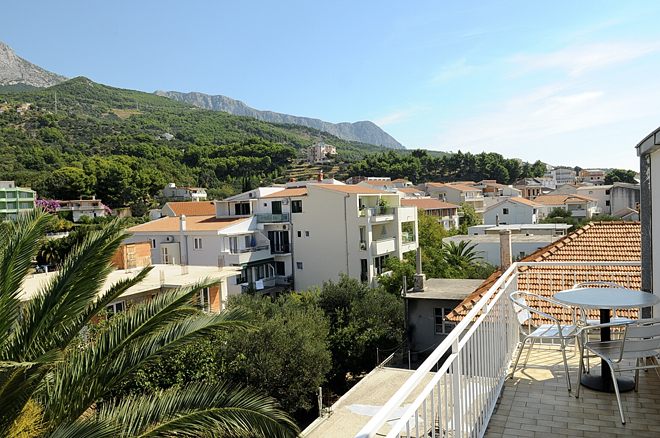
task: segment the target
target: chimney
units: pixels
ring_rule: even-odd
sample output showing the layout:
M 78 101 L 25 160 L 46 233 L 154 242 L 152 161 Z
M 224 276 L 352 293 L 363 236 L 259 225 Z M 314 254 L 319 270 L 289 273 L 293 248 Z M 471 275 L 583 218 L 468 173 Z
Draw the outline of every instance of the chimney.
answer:
M 186 217 L 185 215 L 181 215 L 180 218 L 180 231 L 182 232 L 186 231 L 187 227 L 186 226 Z
M 425 274 L 422 273 L 422 258 L 421 247 L 418 246 L 416 253 L 416 273 L 414 277 L 414 285 L 413 292 L 420 292 L 424 291 L 425 285 L 424 286 L 425 280 Z
M 317 180 L 318 182 L 322 182 L 324 178 L 323 172 L 322 170 L 318 172 Z
M 500 215 L 496 214 L 495 221 L 495 225 L 498 226 L 499 226 L 499 216 Z
M 507 229 L 499 232 L 500 238 L 500 266 L 503 271 L 507 269 L 512 263 L 511 233 L 511 231 Z

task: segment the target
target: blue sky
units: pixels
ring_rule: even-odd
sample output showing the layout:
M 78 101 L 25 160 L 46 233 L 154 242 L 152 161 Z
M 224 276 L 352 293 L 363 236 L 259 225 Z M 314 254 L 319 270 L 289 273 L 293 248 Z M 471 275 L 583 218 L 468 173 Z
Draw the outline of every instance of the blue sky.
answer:
M 420 147 L 439 150 L 496 151 L 506 156 L 586 167 L 624 167 L 639 169 L 633 146 L 660 123 L 660 28 L 657 24 L 660 2 L 560 1 L 547 2 L 513 1 L 410 2 L 392 1 L 238 1 L 25 1 L 3 4 L 0 39 L 14 48 L 19 55 L 50 70 L 70 77 L 82 75 L 105 84 L 148 91 L 159 89 L 222 94 L 239 99 L 256 108 L 339 121 L 373 120 L 409 148 Z

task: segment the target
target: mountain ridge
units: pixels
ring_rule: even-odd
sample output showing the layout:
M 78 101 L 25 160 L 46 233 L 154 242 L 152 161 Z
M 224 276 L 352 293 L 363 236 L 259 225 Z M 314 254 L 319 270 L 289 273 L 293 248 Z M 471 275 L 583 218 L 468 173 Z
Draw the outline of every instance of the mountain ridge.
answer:
M 22 58 L 15 53 L 13 49 L 4 42 L 0 41 L 0 86 L 22 86 L 37 87 L 41 88 L 56 85 L 66 80 L 66 77 L 53 73 L 34 64 Z
M 364 121 L 333 123 L 324 121 L 320 119 L 301 116 L 297 116 L 271 111 L 257 110 L 239 100 L 222 95 L 211 95 L 199 92 L 183 92 L 156 90 L 154 94 L 190 104 L 200 108 L 229 113 L 235 115 L 251 117 L 271 123 L 298 125 L 316 129 L 346 140 L 372 144 L 394 149 L 406 149 L 403 145 L 371 121 Z

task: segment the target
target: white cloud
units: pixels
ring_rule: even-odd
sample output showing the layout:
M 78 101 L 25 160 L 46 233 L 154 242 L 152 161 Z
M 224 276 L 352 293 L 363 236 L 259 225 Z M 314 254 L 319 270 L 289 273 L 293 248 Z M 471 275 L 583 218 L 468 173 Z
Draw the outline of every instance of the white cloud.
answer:
M 413 106 L 408 108 L 397 110 L 376 118 L 372 121 L 378 126 L 383 127 L 396 124 L 411 118 L 413 116 L 423 111 L 429 109 L 424 106 Z
M 460 78 L 466 76 L 470 74 L 475 70 L 474 66 L 469 64 L 465 58 L 461 58 L 454 62 L 447 64 L 440 69 L 438 73 L 433 76 L 431 80 L 432 83 L 442 83 L 456 78 Z
M 570 46 L 553 52 L 538 54 L 521 54 L 513 56 L 510 61 L 517 65 L 518 69 L 515 74 L 524 74 L 541 70 L 554 69 L 563 70 L 571 76 L 576 77 L 581 75 L 588 71 L 600 69 L 614 65 L 624 63 L 660 51 L 660 42 L 616 42 L 612 43 L 601 43 Z

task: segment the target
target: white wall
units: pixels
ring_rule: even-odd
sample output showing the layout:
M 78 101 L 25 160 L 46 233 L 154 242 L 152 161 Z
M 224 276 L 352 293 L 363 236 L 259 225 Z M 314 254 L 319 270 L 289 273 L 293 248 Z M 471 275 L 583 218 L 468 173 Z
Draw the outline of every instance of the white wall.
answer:
M 651 199 L 651 231 L 652 247 L 653 279 L 653 290 L 657 295 L 660 290 L 660 150 L 650 153 Z M 655 305 L 653 312 L 656 317 L 660 316 L 660 305 Z
M 514 202 L 506 201 L 492 207 L 488 210 L 484 212 L 484 224 L 489 225 L 495 225 L 499 216 L 499 224 L 532 224 L 537 222 L 537 218 L 533 207 Z M 504 214 L 504 209 L 508 209 L 508 214 Z
M 595 199 L 598 207 L 601 213 L 606 214 L 611 214 L 612 212 L 610 204 L 610 192 L 611 186 L 590 186 L 586 187 L 579 187 L 577 190 L 577 194 L 589 197 Z

